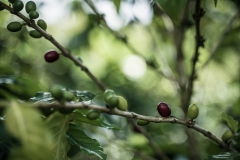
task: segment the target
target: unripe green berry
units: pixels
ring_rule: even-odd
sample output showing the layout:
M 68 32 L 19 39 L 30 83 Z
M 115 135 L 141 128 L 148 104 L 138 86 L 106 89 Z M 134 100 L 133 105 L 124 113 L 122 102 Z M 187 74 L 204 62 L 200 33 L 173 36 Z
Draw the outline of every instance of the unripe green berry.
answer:
M 48 29 L 47 28 L 47 25 L 45 21 L 41 19 L 37 21 L 37 25 L 44 30 Z
M 149 121 L 138 119 L 137 122 L 138 125 L 143 126 L 144 126 L 150 123 Z
M 87 113 L 86 117 L 91 120 L 94 120 L 100 117 L 100 112 L 99 111 L 91 110 Z
M 222 140 L 222 141 L 226 142 L 233 137 L 233 134 L 231 130 L 228 130 L 224 132 L 221 138 Z
M 199 112 L 198 106 L 197 108 L 196 104 L 191 104 L 188 109 L 188 117 L 193 120 L 194 118 L 195 120 L 198 116 Z
M 7 25 L 7 29 L 12 32 L 17 32 L 21 30 L 22 26 L 23 25 L 19 22 L 12 22 Z
M 50 92 L 53 98 L 55 98 L 57 100 L 62 100 L 63 98 L 63 92 L 60 86 L 56 85 L 54 85 L 54 86 L 50 88 Z
M 64 91 L 63 94 L 65 100 L 68 101 L 73 101 L 74 100 L 74 96 L 73 93 L 72 93 L 68 91 Z
M 17 0 L 17 1 L 13 3 L 13 10 L 16 12 L 18 12 L 22 10 L 24 6 L 23 2 L 19 0 Z
M 31 12 L 32 11 L 36 11 L 36 7 L 37 9 L 35 2 L 31 1 L 28 1 L 25 6 L 25 9 L 27 13 Z
M 42 34 L 36 30 L 31 30 L 29 33 L 30 36 L 34 38 L 41 38 L 42 36 Z
M 107 99 L 106 103 L 108 104 L 110 108 L 116 108 L 114 107 L 118 106 L 119 102 L 119 98 L 115 95 L 112 96 L 108 99 Z
M 39 13 L 36 11 L 30 11 L 29 14 L 30 19 L 37 19 L 39 17 Z
M 107 104 L 107 102 L 109 99 L 110 98 L 114 95 L 115 95 L 114 91 L 112 90 L 107 90 L 105 91 L 103 97 L 104 95 L 104 100 Z
M 128 107 L 128 104 L 125 98 L 121 96 L 117 96 L 119 100 L 119 102 L 117 106 L 118 109 L 124 111 L 126 111 Z

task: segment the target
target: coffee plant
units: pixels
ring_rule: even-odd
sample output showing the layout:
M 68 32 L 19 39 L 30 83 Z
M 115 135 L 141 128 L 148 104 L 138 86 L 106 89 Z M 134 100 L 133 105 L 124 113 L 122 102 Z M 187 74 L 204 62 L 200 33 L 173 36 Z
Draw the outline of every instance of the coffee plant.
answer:
M 130 1 L 112 0 L 107 1 L 91 0 L 57 1 L 47 13 L 42 8 L 47 6 L 53 1 L 0 0 L 0 156 L 0 160 L 70 160 L 87 159 L 116 160 L 120 159 L 149 160 L 215 160 L 222 159 L 235 160 L 240 159 L 240 130 L 239 126 L 240 114 L 240 65 L 239 61 L 240 39 L 240 0 L 172 0 Z M 55 23 L 48 20 L 58 8 L 68 16 Z M 65 4 L 64 11 L 60 5 Z

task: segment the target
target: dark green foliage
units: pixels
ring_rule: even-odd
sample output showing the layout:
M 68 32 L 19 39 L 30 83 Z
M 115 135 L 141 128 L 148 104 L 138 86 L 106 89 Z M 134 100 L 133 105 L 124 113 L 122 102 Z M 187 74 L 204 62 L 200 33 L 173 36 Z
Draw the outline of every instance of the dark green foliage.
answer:
M 3 160 L 7 160 L 7 159 L 9 155 L 9 150 L 5 144 L 1 142 L 0 143 L 0 159 Z
M 84 153 L 91 155 L 95 155 L 101 159 L 104 160 L 106 160 L 107 155 L 105 153 L 104 155 L 103 149 L 99 144 L 97 140 L 91 138 L 84 133 L 79 127 L 72 125 L 71 126 L 70 124 L 69 129 L 67 132 L 67 138 L 71 145 L 75 145 L 79 147 Z
M 50 93 L 51 92 L 44 92 L 40 91 L 42 92 L 37 92 L 34 97 L 30 98 L 29 101 L 30 102 L 38 103 L 39 102 L 45 102 L 49 103 L 53 102 L 53 98 Z
M 35 96 L 29 99 L 29 102 L 40 103 L 50 103 L 54 102 L 54 98 L 51 96 L 50 92 L 39 92 L 35 94 Z M 47 117 L 56 111 L 56 109 L 52 108 L 39 108 L 40 111 L 42 115 L 45 115 L 43 116 Z
M 18 0 L 7 0 L 11 3 L 13 3 Z
M 238 128 L 238 130 L 234 135 L 234 136 L 231 140 L 231 145 L 236 151 L 240 152 L 240 131 Z
M 224 153 L 220 153 L 216 155 L 206 157 L 204 160 L 239 160 L 240 158 L 240 154 L 236 152 L 222 152 Z
M 59 112 L 63 114 L 68 114 L 72 113 L 74 109 L 73 108 L 61 107 L 63 108 L 59 108 Z

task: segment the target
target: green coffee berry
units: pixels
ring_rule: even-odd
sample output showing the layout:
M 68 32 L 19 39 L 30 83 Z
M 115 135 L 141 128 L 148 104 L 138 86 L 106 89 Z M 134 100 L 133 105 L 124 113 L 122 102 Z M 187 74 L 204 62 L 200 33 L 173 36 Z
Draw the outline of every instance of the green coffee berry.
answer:
M 117 96 L 119 100 L 119 102 L 117 106 L 118 109 L 124 111 L 126 111 L 128 107 L 128 104 L 125 98 L 121 96 Z
M 68 91 L 64 91 L 63 94 L 64 99 L 67 101 L 73 101 L 74 100 L 74 96 L 73 93 L 72 93 Z
M 24 5 L 22 1 L 18 0 L 17 1 L 13 3 L 13 9 L 16 13 L 17 12 L 21 11 L 24 7 Z
M 63 98 L 63 92 L 60 86 L 56 85 L 54 85 L 54 86 L 50 88 L 50 92 L 53 98 L 55 98 L 57 100 L 62 100 Z
M 94 120 L 100 117 L 100 112 L 99 111 L 91 110 L 87 113 L 86 117 L 91 120 Z
M 111 107 L 109 108 L 116 108 L 114 107 L 118 106 L 119 102 L 119 98 L 115 95 L 111 96 L 111 97 L 107 99 L 106 103 Z
M 33 30 L 29 32 L 29 35 L 34 38 L 41 38 L 42 36 L 43 35 L 39 32 L 35 30 Z
M 41 19 L 37 21 L 37 25 L 44 30 L 48 29 L 47 28 L 47 25 L 45 21 Z
M 18 1 L 16 0 L 8 0 L 9 2 L 13 4 L 15 1 Z
M 138 125 L 143 126 L 144 126 L 150 123 L 149 121 L 138 119 L 137 122 Z
M 104 100 L 107 104 L 108 99 L 112 97 L 114 95 L 115 95 L 114 91 L 112 90 L 106 90 L 104 93 Z
M 30 11 L 29 14 L 30 19 L 37 19 L 39 17 L 39 13 L 36 11 Z
M 194 119 L 196 119 L 198 117 L 199 111 L 198 107 L 194 104 L 191 104 L 188 109 L 188 117 L 193 120 Z
M 21 30 L 22 26 L 23 25 L 19 22 L 12 22 L 7 25 L 7 29 L 12 32 L 17 32 Z
M 27 13 L 31 12 L 32 11 L 36 11 L 37 8 L 35 2 L 31 1 L 28 1 L 25 6 L 25 9 Z
M 222 140 L 222 141 L 226 142 L 232 138 L 233 136 L 233 134 L 231 130 L 228 130 L 224 132 L 221 138 Z

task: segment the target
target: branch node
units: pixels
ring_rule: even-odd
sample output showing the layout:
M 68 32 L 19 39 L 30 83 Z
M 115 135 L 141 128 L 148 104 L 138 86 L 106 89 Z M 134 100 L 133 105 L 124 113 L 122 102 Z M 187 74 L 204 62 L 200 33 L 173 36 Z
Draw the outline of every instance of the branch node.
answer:
M 132 118 L 136 119 L 138 117 L 135 113 L 131 112 L 132 116 Z
M 200 8 L 199 14 L 200 18 L 204 16 L 205 12 L 203 9 L 204 8 Z

